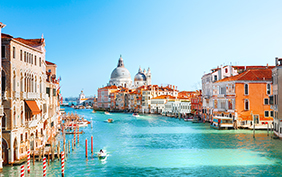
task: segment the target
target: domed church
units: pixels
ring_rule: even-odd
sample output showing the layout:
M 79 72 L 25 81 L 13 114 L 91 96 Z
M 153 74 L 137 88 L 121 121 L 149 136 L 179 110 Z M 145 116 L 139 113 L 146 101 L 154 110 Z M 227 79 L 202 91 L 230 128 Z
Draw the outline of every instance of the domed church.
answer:
M 125 68 L 122 56 L 120 54 L 120 58 L 119 58 L 117 67 L 112 71 L 109 83 L 108 85 L 113 85 L 120 86 L 128 88 L 136 88 L 145 85 L 151 85 L 151 72 L 149 67 L 146 74 L 145 68 L 143 72 L 140 66 L 138 73 L 135 75 L 134 80 L 134 85 L 132 85 L 132 82 L 130 72 Z

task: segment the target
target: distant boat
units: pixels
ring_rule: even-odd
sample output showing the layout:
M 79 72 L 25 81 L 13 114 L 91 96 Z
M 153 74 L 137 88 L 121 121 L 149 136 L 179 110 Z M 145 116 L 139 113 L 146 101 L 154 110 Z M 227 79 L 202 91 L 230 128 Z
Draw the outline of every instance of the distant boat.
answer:
M 109 123 L 113 123 L 113 119 L 108 119 L 107 122 Z
M 132 116 L 137 117 L 139 117 L 138 113 L 133 113 Z
M 110 113 L 106 111 L 105 110 L 104 114 L 109 115 L 110 115 Z
M 96 113 L 94 109 L 92 112 L 92 113 Z

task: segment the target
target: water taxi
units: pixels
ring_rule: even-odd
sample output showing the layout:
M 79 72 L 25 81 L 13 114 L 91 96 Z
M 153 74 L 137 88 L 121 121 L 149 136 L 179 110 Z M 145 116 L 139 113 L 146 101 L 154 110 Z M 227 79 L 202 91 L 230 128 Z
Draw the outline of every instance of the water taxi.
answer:
M 224 117 L 217 116 L 213 117 L 213 120 L 210 126 L 213 128 L 218 129 L 225 129 L 234 128 L 233 125 L 233 118 L 228 117 Z

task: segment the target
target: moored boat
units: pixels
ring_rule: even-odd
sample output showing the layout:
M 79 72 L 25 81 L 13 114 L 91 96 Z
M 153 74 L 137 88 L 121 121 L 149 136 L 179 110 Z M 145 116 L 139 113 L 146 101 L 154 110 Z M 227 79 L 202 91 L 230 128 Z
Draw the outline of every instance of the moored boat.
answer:
M 233 118 L 228 117 L 224 117 L 217 116 L 213 117 L 213 120 L 210 126 L 213 128 L 218 129 L 225 129 L 234 128 L 233 125 Z

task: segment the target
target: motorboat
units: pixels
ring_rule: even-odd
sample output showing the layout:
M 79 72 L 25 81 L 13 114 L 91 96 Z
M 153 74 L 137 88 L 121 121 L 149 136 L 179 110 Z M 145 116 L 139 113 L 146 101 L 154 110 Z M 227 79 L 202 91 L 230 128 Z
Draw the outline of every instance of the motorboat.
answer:
M 137 113 L 133 113 L 132 116 L 137 117 L 139 117 L 139 114 Z
M 108 119 L 107 122 L 109 123 L 113 123 L 113 119 Z
M 193 117 L 188 117 L 190 118 L 185 118 L 184 121 L 193 121 Z
M 231 128 L 232 129 L 234 128 L 233 125 L 234 127 L 233 122 L 233 118 L 228 117 L 224 117 L 217 116 L 213 117 L 213 121 L 211 123 L 210 127 L 217 129 L 227 129 Z
M 97 153 L 97 155 L 99 159 L 103 159 L 107 157 L 107 153 L 103 151 L 101 153 L 101 151 Z
M 104 114 L 109 115 L 110 115 L 110 113 L 106 111 L 105 110 Z

